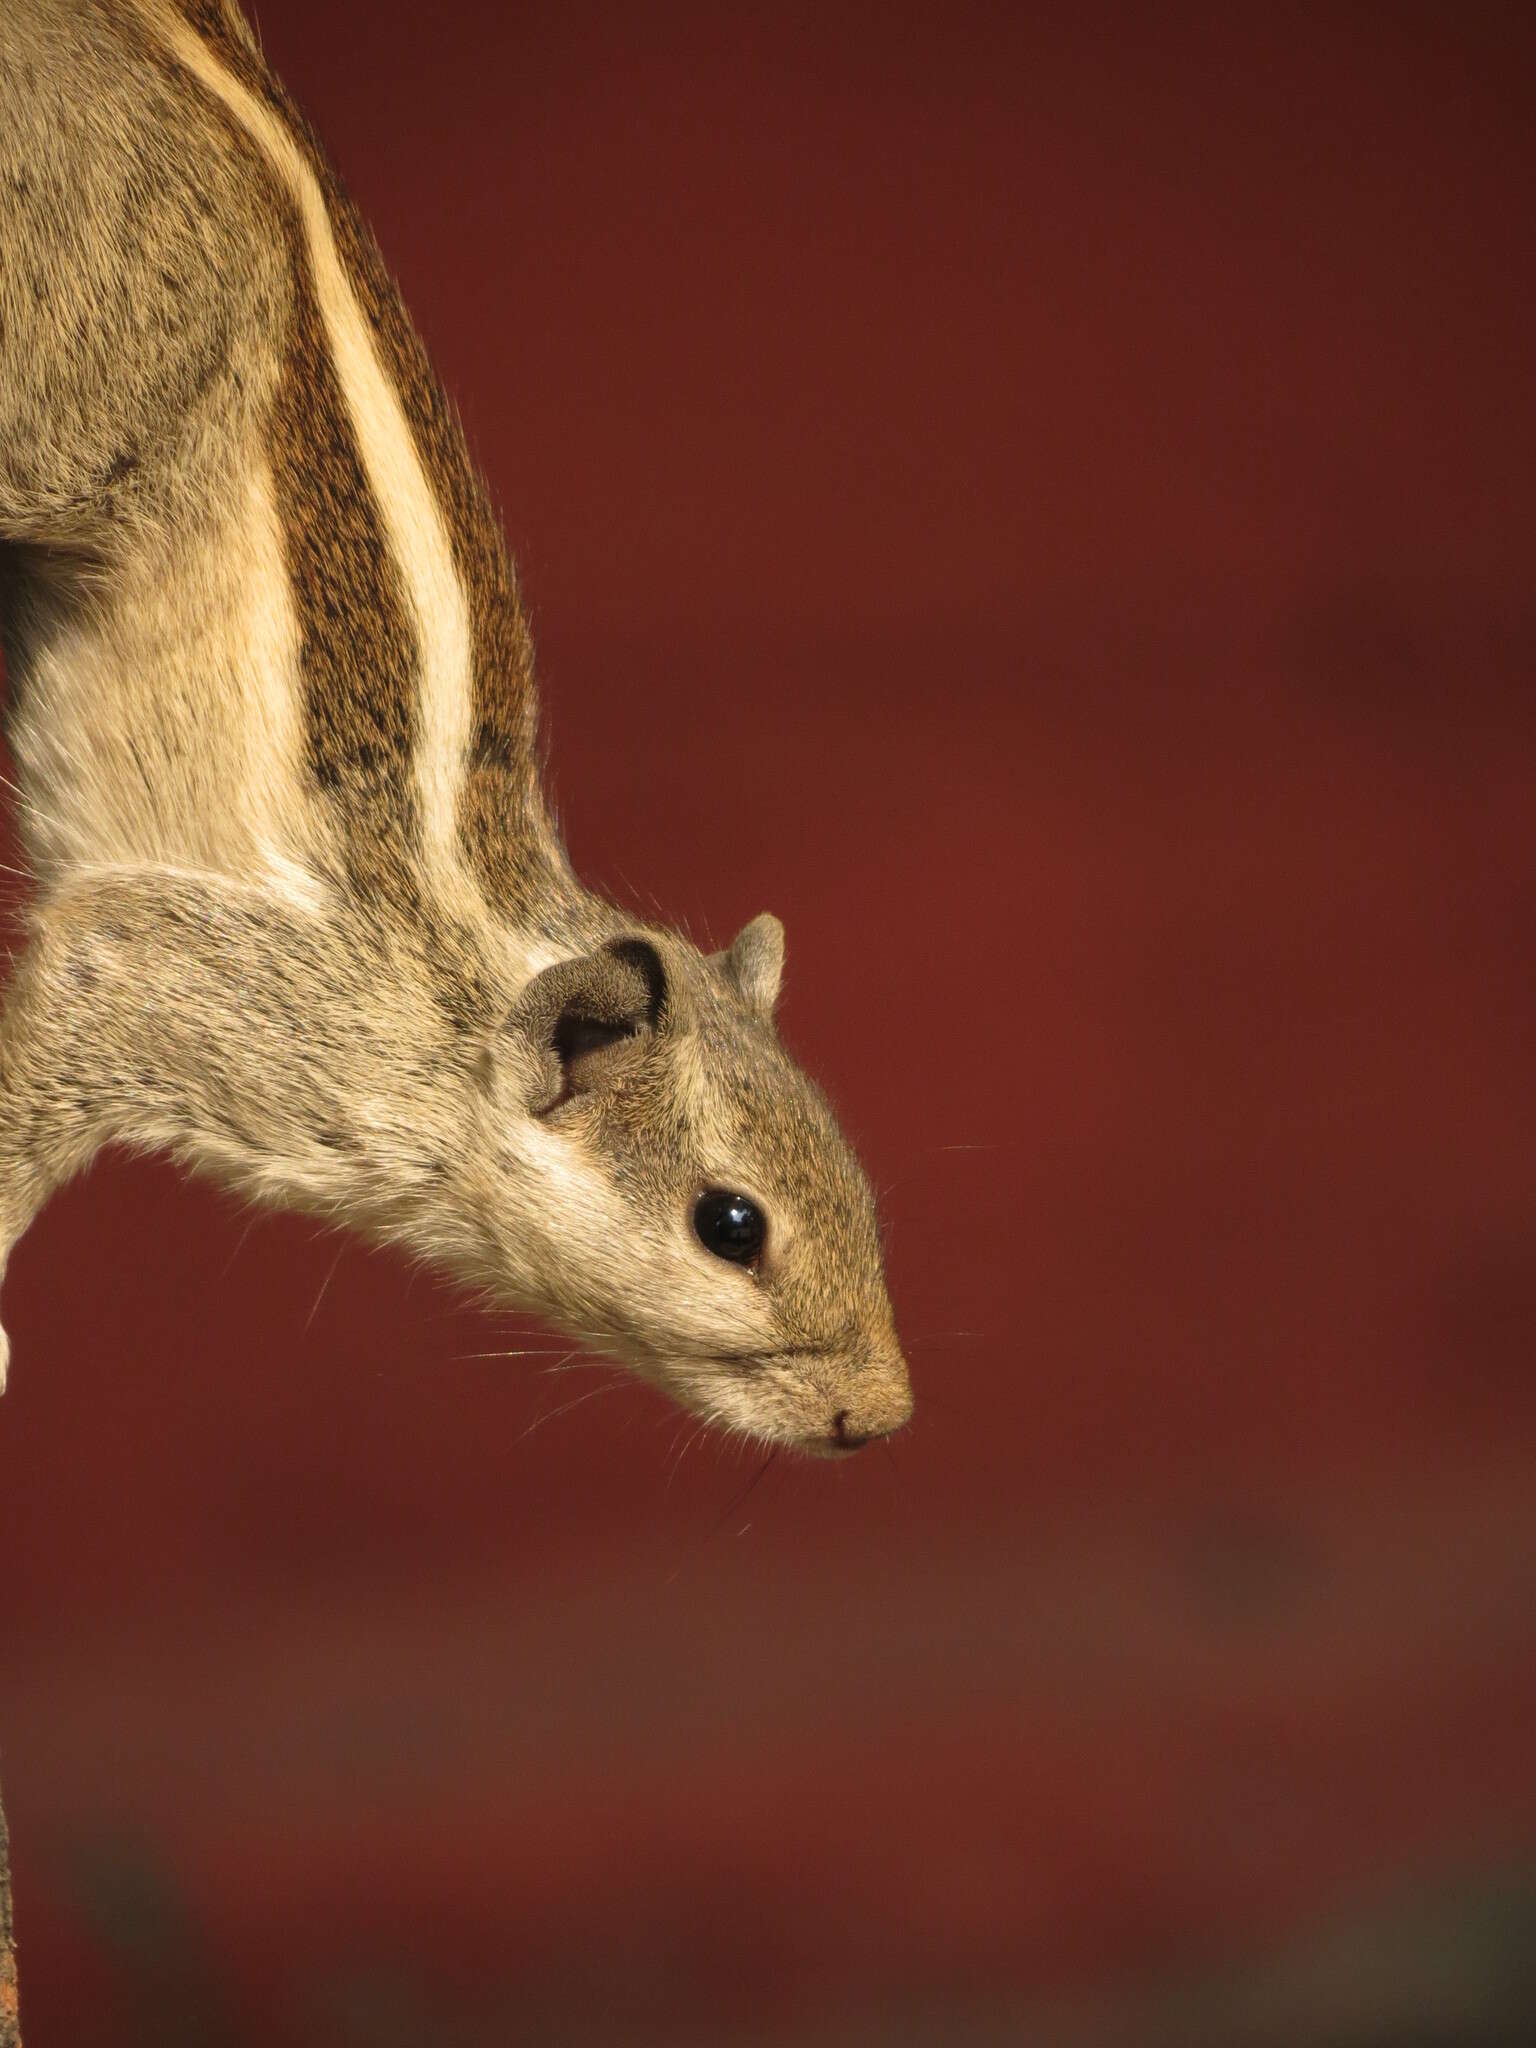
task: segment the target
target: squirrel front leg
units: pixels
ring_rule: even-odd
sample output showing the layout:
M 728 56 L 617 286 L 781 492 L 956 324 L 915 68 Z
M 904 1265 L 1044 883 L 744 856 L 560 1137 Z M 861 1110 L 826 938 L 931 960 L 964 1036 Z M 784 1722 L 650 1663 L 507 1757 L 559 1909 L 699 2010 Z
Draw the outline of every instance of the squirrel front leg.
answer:
M 355 932 L 326 916 L 297 911 L 263 890 L 217 876 L 147 868 L 81 874 L 44 899 L 0 1014 L 0 1278 L 12 1248 L 50 1195 L 109 1143 L 170 1153 L 260 1201 L 349 1215 L 367 1209 L 368 1147 L 357 1127 L 358 1077 L 366 1076 L 385 962 L 369 962 Z M 10 1347 L 0 1331 L 0 1386 Z

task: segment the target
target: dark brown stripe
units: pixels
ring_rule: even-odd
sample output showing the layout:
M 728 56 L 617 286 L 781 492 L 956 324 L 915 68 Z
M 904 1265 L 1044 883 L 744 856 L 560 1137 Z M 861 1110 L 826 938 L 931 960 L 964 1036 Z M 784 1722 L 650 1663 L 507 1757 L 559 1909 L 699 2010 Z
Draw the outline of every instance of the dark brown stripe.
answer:
M 381 846 L 409 847 L 416 839 L 414 764 L 418 719 L 418 651 L 408 601 L 387 542 L 325 335 L 302 231 L 285 199 L 280 212 L 296 283 L 287 320 L 269 443 L 289 581 L 299 629 L 308 766 L 318 785 Z
M 460 805 L 460 831 L 476 872 L 492 898 L 525 917 L 548 890 L 563 895 L 569 879 L 545 860 L 536 747 L 537 713 L 532 647 L 513 567 L 497 517 L 468 453 L 460 424 L 436 377 L 381 253 L 300 111 L 258 54 L 234 8 L 219 0 L 180 0 L 183 12 L 242 84 L 280 116 L 316 175 L 326 200 L 337 249 L 401 399 L 416 447 L 449 534 L 455 566 L 467 598 L 472 640 L 474 725 L 468 774 Z

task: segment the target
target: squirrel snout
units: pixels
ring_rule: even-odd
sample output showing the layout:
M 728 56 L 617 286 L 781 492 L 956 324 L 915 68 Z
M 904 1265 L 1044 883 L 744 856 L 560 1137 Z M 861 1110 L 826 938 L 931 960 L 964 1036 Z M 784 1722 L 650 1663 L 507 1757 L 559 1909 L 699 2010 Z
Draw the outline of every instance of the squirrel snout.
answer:
M 874 1441 L 894 1434 L 910 1421 L 913 1411 L 913 1399 L 906 1373 L 903 1369 L 880 1388 L 872 1390 L 852 1404 L 838 1408 L 831 1418 L 830 1444 L 840 1451 L 853 1452 Z
M 874 1432 L 856 1430 L 850 1423 L 848 1410 L 838 1410 L 832 1421 L 833 1442 L 841 1449 L 850 1451 L 860 1449 L 873 1439 Z

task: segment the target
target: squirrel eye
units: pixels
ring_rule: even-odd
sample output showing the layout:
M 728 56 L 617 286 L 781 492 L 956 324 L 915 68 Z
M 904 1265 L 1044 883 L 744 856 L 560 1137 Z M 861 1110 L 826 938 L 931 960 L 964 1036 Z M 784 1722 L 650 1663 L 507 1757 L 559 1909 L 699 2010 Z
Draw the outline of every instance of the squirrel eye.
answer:
M 751 1264 L 761 1255 L 766 1235 L 766 1220 L 761 1210 L 744 1195 L 727 1191 L 709 1190 L 700 1197 L 694 1209 L 693 1228 L 704 1248 L 716 1256 L 738 1264 Z

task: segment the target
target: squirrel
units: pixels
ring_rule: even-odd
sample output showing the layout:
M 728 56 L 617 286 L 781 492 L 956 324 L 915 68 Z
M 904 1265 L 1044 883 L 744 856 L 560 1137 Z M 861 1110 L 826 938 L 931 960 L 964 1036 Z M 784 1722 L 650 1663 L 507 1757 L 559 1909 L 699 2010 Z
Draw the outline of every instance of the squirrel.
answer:
M 779 921 L 763 914 L 714 955 L 591 894 L 576 878 L 542 796 L 531 641 L 514 571 L 487 493 L 376 246 L 233 0 L 8 0 L 0 14 L 0 604 L 17 817 L 36 897 L 0 1015 L 0 1267 L 47 1197 L 107 1144 L 164 1153 L 259 1204 L 292 1208 L 404 1247 L 501 1306 L 533 1311 L 616 1358 L 698 1416 L 768 1444 L 836 1454 L 900 1429 L 913 1403 L 888 1295 L 874 1195 L 824 1096 L 784 1052 L 773 1025 L 785 947 Z

